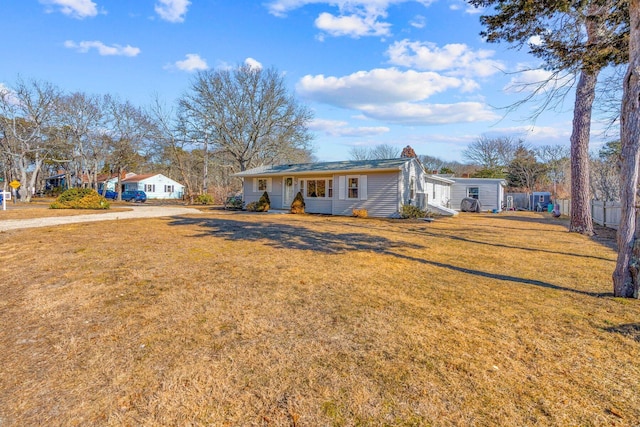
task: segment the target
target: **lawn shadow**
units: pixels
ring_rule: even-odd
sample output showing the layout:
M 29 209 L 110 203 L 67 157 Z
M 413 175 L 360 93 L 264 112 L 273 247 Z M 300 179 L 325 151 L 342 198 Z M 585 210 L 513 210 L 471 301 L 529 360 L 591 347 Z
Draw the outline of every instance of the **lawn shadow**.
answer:
M 173 221 L 168 224 L 172 226 L 200 226 L 205 231 L 193 237 L 201 237 L 214 236 L 235 241 L 265 241 L 267 245 L 279 249 L 287 249 L 308 250 L 330 254 L 340 254 L 352 251 L 371 251 L 410 261 L 447 269 L 470 275 L 526 285 L 531 285 L 543 288 L 569 292 L 595 297 L 611 296 L 611 293 L 602 293 L 583 291 L 565 287 L 546 282 L 518 277 L 492 273 L 453 265 L 426 259 L 428 255 L 427 247 L 411 243 L 395 241 L 384 237 L 358 232 L 346 233 L 326 232 L 320 231 L 290 223 L 278 223 L 251 221 L 244 221 L 217 218 L 213 219 L 189 217 L 173 217 Z M 400 253 L 395 250 L 414 249 L 423 250 L 424 259 Z
M 568 233 L 569 225 L 569 219 L 565 217 L 555 218 L 540 213 L 545 216 L 535 217 L 519 216 L 511 214 L 512 215 L 499 216 L 495 218 L 517 221 L 550 225 L 560 225 L 567 229 Z M 612 250 L 617 251 L 616 230 L 606 227 L 604 227 L 594 223 L 593 226 L 595 235 L 590 237 L 594 241 Z
M 264 240 L 268 246 L 280 249 L 287 249 L 310 250 L 331 254 L 337 254 L 352 251 L 371 251 L 381 253 L 390 253 L 389 250 L 394 248 L 425 249 L 425 246 L 393 240 L 383 237 L 358 232 L 346 233 L 323 232 L 289 223 L 277 223 L 253 221 L 241 221 L 230 219 L 216 219 L 181 217 L 174 217 L 171 226 L 194 225 L 202 227 L 205 231 L 196 237 L 202 237 L 211 235 L 231 240 L 256 241 Z
M 627 324 L 621 324 L 621 325 L 604 328 L 605 331 L 614 333 L 618 333 L 630 338 L 640 343 L 640 323 L 631 323 Z
M 427 237 L 442 238 L 476 244 L 502 248 L 520 250 L 539 253 L 546 253 L 574 257 L 594 259 L 608 261 L 613 261 L 609 258 L 590 255 L 585 255 L 568 252 L 557 251 L 540 248 L 535 248 L 490 242 L 485 242 L 455 235 L 451 235 L 418 229 L 408 229 L 411 233 L 423 235 Z

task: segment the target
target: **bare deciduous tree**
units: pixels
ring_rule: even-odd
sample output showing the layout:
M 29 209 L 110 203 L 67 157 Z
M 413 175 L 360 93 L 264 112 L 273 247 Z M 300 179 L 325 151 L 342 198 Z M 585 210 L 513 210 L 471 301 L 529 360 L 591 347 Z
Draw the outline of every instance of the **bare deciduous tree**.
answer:
M 373 147 L 363 146 L 355 146 L 349 149 L 349 155 L 352 160 L 363 160 L 386 159 L 398 158 L 400 155 L 400 150 L 397 148 L 389 144 L 380 144 Z
M 13 172 L 21 184 L 20 190 L 21 200 L 30 201 L 33 192 L 44 161 L 49 158 L 51 154 L 56 148 L 57 139 L 53 137 L 52 133 L 59 125 L 58 116 L 61 93 L 59 89 L 50 83 L 33 80 L 26 82 L 20 78 L 11 90 L 0 90 L 0 142 L 4 155 L 11 158 L 11 164 Z
M 510 137 L 503 137 L 491 138 L 486 136 L 482 136 L 468 146 L 463 153 L 463 157 L 472 163 L 487 169 L 496 169 L 505 167 L 513 160 L 515 152 L 519 144 L 523 142 Z
M 570 176 L 569 170 L 570 160 L 570 151 L 568 147 L 560 145 L 544 145 L 535 150 L 536 155 L 546 167 L 546 174 L 553 187 L 553 192 L 554 198 L 558 197 L 558 184 L 565 184 Z
M 233 160 L 239 171 L 264 163 L 273 163 L 286 160 L 291 155 L 299 155 L 299 150 L 307 150 L 311 139 L 307 126 L 312 117 L 310 110 L 296 101 L 287 91 L 282 76 L 274 69 L 265 70 L 245 65 L 231 70 L 220 70 L 200 72 L 193 81 L 189 92 L 180 99 L 180 105 L 189 125 L 189 133 L 195 141 L 201 142 L 207 151 L 209 144 L 213 143 L 217 150 L 228 154 Z

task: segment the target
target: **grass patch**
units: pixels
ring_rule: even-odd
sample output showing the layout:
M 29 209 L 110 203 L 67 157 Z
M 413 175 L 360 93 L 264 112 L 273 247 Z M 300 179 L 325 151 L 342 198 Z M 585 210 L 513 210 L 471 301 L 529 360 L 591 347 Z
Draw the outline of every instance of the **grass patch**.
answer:
M 42 230 L 11 231 L 0 234 L 3 254 L 0 288 L 0 421 L 5 425 L 513 425 L 633 425 L 640 422 L 639 301 L 613 299 L 610 292 L 615 253 L 606 243 L 566 232 L 566 222 L 540 214 L 464 215 L 431 223 L 357 219 L 322 216 L 223 214 L 206 215 L 96 223 L 74 224 Z

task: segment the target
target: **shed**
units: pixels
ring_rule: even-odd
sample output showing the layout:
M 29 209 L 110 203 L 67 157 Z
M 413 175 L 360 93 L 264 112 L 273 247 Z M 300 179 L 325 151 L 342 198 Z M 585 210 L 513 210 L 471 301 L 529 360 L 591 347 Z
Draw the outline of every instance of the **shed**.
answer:
M 451 190 L 451 206 L 455 209 L 460 209 L 461 203 L 464 198 L 473 198 L 479 200 L 482 209 L 499 212 L 503 210 L 504 204 L 504 189 L 506 186 L 506 180 L 493 178 L 460 178 L 452 177 L 454 183 Z
M 547 206 L 551 203 L 551 192 L 534 192 L 530 194 L 529 202 L 530 210 L 543 211 L 547 210 Z

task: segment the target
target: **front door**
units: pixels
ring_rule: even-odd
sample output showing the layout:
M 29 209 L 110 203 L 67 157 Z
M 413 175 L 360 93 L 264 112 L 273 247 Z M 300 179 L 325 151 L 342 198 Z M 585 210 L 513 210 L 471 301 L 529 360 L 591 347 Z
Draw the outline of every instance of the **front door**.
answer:
M 283 180 L 283 187 L 284 185 L 283 194 L 283 204 L 282 209 L 289 209 L 293 201 L 294 195 L 293 177 L 285 177 Z

